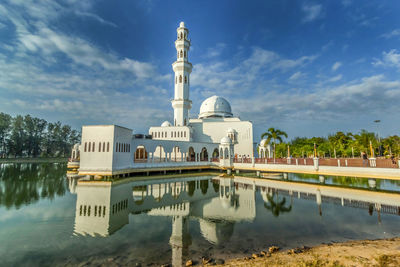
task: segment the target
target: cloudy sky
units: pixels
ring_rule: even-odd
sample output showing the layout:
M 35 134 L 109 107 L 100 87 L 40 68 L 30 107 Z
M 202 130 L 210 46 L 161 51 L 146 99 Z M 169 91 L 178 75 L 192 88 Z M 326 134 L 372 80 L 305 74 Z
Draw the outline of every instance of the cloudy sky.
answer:
M 82 124 L 118 124 L 132 128 L 136 132 L 147 132 L 148 126 L 161 124 L 165 120 L 172 121 L 173 111 L 170 102 L 173 96 L 173 74 L 171 65 L 176 55 L 174 42 L 179 21 L 185 21 L 193 44 L 188 58 L 193 64 L 190 98 L 194 102 L 190 117 L 196 117 L 202 100 L 215 94 L 225 97 L 232 105 L 233 113 L 244 119 L 253 121 L 255 142 L 268 127 L 277 127 L 287 132 L 289 137 L 326 135 L 339 130 L 357 132 L 361 129 L 378 131 L 382 136 L 400 134 L 400 1 L 357 0 L 305 1 L 286 0 L 253 1 L 141 1 L 121 0 L 117 1 L 47 0 L 3 0 L 0 4 L 0 111 L 12 114 L 30 114 L 51 121 L 61 121 L 79 129 Z M 381 119 L 379 126 L 372 122 Z

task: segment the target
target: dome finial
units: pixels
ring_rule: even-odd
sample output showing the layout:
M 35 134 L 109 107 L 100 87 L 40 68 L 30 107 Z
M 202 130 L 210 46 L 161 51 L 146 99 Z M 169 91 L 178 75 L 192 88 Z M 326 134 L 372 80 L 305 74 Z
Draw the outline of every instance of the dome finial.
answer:
M 180 27 L 185 27 L 185 24 L 182 20 L 180 23 Z

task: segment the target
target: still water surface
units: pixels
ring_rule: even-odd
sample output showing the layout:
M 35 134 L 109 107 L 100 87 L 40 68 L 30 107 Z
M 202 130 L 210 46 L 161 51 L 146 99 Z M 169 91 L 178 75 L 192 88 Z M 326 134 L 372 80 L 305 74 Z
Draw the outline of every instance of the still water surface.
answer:
M 168 263 L 178 267 L 188 259 L 198 260 L 203 256 L 221 259 L 246 256 L 275 244 L 283 248 L 359 239 L 389 238 L 400 235 L 400 182 L 377 179 L 375 188 L 370 188 L 371 182 L 366 179 L 343 177 L 324 177 L 289 174 L 288 180 L 279 175 L 266 178 L 244 177 L 224 178 L 207 173 L 190 174 L 183 176 L 148 177 L 144 178 L 136 177 L 112 182 L 86 181 L 66 177 L 66 164 L 0 164 L 0 266 L 44 266 L 88 264 L 127 265 L 157 266 Z

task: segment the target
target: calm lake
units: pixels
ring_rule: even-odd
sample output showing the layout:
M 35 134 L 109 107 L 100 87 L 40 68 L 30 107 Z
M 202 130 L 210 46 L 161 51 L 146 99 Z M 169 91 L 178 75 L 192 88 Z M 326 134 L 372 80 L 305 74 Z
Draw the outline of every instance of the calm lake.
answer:
M 275 174 L 259 178 L 243 173 L 232 178 L 220 177 L 218 173 L 192 173 L 178 175 L 134 177 L 111 181 L 94 181 L 67 177 L 65 163 L 47 164 L 0 164 L 0 266 L 29 266 L 102 265 L 159 266 L 164 263 L 179 267 L 188 259 L 198 261 L 204 256 L 219 259 L 248 256 L 272 245 L 287 248 L 358 239 L 374 239 L 400 236 L 400 182 L 349 177 L 321 177 L 313 175 Z

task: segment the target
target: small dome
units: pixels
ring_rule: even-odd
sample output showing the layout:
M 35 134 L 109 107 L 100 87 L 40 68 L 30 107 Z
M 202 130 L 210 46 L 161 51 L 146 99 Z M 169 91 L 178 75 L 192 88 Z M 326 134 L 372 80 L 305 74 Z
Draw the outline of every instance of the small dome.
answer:
M 262 147 L 265 147 L 267 144 L 268 146 L 267 139 L 262 139 L 260 143 L 261 148 Z
M 161 125 L 161 127 L 168 127 L 172 126 L 170 122 L 166 121 L 164 121 Z
M 222 138 L 220 142 L 222 144 L 232 144 L 232 140 L 228 137 L 226 136 Z
M 201 103 L 199 118 L 218 117 L 231 117 L 233 116 L 229 102 L 225 99 L 221 97 L 215 95 L 211 97 L 210 97 L 203 101 L 202 105 Z
M 185 27 L 185 23 L 183 21 L 181 22 L 180 23 L 180 27 Z
M 233 128 L 229 128 L 227 131 L 227 133 L 235 133 L 236 132 Z

